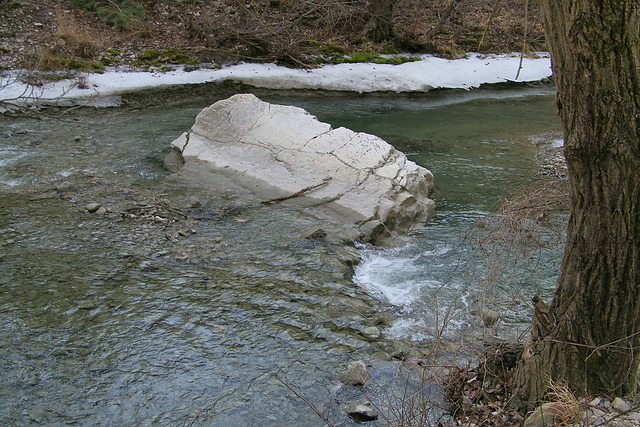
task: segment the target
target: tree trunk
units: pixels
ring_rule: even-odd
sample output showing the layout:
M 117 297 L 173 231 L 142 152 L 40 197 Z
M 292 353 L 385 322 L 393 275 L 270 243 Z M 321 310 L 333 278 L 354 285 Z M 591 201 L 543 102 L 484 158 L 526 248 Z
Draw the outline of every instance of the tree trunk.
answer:
M 369 2 L 368 11 L 370 18 L 366 28 L 366 32 L 369 39 L 375 42 L 381 42 L 391 40 L 393 36 L 393 12 L 396 0 L 370 0 Z
M 565 252 L 554 298 L 549 308 L 537 300 L 532 335 L 515 374 L 514 382 L 526 400 L 532 403 L 544 397 L 548 379 L 566 381 L 575 393 L 590 394 L 627 395 L 635 390 L 640 359 L 640 36 L 639 4 L 637 0 L 539 0 L 557 87 L 557 108 L 563 124 L 570 191 L 570 211 Z

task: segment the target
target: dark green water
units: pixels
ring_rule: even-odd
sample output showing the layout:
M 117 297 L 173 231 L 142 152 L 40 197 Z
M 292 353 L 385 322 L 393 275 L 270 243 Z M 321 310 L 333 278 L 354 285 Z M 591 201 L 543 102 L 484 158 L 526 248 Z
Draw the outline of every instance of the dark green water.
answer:
M 524 143 L 549 137 L 558 128 L 550 87 L 435 94 L 423 96 L 287 98 L 274 95 L 264 100 L 302 106 L 326 122 L 381 136 L 434 173 L 438 192 L 439 217 L 405 246 L 389 250 L 361 248 L 364 259 L 356 271 L 356 284 L 346 278 L 343 266 L 335 261 L 336 245 L 296 246 L 300 233 L 319 224 L 316 219 L 281 206 L 240 208 L 220 213 L 224 209 L 252 203 L 244 195 L 217 191 L 170 176 L 161 164 L 172 140 L 190 127 L 196 114 L 210 102 L 138 111 L 89 111 L 66 119 L 0 119 L 0 403 L 1 425 L 50 424 L 112 425 L 323 426 L 322 420 L 276 378 L 286 379 L 337 425 L 353 425 L 340 408 L 360 394 L 340 386 L 335 378 L 352 360 L 365 359 L 375 380 L 366 390 L 382 405 L 397 379 L 398 367 L 388 356 L 402 346 L 422 346 L 411 338 L 430 340 L 446 309 L 454 316 L 447 331 L 453 341 L 463 338 L 473 322 L 466 311 L 483 298 L 499 306 L 514 287 L 488 291 L 480 285 L 478 270 L 460 261 L 470 252 L 460 239 L 470 224 L 513 190 L 537 177 L 536 150 Z M 161 208 L 157 216 L 139 214 L 149 206 L 181 208 L 194 195 L 204 207 L 188 211 L 188 219 Z M 553 259 L 540 261 L 548 289 L 556 272 Z M 83 207 L 96 201 L 110 210 L 102 216 L 91 215 Z M 517 308 L 535 286 L 518 285 Z M 370 334 L 373 326 L 383 331 L 382 339 Z

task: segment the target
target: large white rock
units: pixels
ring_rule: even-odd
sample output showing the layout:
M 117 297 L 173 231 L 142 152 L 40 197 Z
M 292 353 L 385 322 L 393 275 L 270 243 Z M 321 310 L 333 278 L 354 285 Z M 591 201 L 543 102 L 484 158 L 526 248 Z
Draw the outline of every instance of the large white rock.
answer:
M 338 216 L 342 221 L 356 224 L 367 240 L 376 241 L 395 232 L 405 232 L 428 221 L 435 213 L 435 204 L 429 197 L 433 190 L 433 176 L 430 171 L 417 165 L 379 137 L 342 128 L 334 129 L 328 124 L 319 121 L 305 110 L 297 107 L 269 104 L 250 94 L 240 94 L 218 102 L 200 112 L 191 130 L 173 141 L 172 145 L 185 162 L 205 162 L 207 167 L 253 193 L 263 200 L 287 196 L 329 180 L 326 184 L 317 187 L 287 201 L 297 206 L 314 208 L 317 212 Z

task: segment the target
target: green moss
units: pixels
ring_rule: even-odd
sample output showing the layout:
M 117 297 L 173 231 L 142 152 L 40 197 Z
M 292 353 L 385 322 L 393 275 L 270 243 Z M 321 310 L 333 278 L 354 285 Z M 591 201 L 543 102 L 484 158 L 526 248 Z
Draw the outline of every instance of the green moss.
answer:
M 381 58 L 377 60 L 373 62 L 395 65 L 399 65 L 407 61 L 403 61 L 402 57 L 391 57 L 389 58 Z
M 142 61 L 153 61 L 159 59 L 159 58 L 161 54 L 159 50 L 157 49 L 147 49 L 140 54 L 138 55 L 138 59 Z
M 479 44 L 479 40 L 477 38 L 473 37 L 468 37 L 470 38 L 456 40 L 456 44 L 463 46 L 476 46 Z
M 172 50 L 166 50 L 161 52 L 162 56 L 167 58 L 169 62 L 173 64 L 183 64 L 188 63 L 191 59 L 190 55 Z
M 177 52 L 171 49 L 167 50 L 147 49 L 138 55 L 137 59 L 142 63 L 159 66 L 163 64 L 197 64 L 197 62 L 188 54 L 181 52 Z
M 467 57 L 467 53 L 463 51 L 459 51 L 451 50 L 453 51 L 448 51 L 443 54 L 443 57 L 447 59 L 462 59 Z
M 345 48 L 338 46 L 325 46 L 320 49 L 322 53 L 330 55 L 345 55 L 347 54 L 347 50 Z
M 67 72 L 62 73 L 31 73 L 24 76 L 20 79 L 23 83 L 32 85 L 36 86 L 40 86 L 46 83 L 51 82 L 57 82 L 65 79 L 69 79 L 73 78 L 73 75 Z
M 311 39 L 307 40 L 305 40 L 301 42 L 300 41 L 300 46 L 305 47 L 316 48 L 320 48 L 321 44 L 319 41 Z
M 96 73 L 103 74 L 105 71 L 105 66 L 99 62 L 91 61 L 90 64 L 91 70 Z
M 390 45 L 388 45 L 383 48 L 381 52 L 383 54 L 391 55 L 395 55 L 399 53 L 395 47 L 396 46 Z
M 121 53 L 119 49 L 111 48 L 109 49 L 107 49 L 107 53 L 112 56 L 117 56 Z
M 93 61 L 89 61 L 82 59 L 74 57 L 69 58 L 61 57 L 60 60 L 61 65 L 65 65 L 69 69 L 78 71 L 99 73 L 101 74 L 105 72 L 105 66 L 98 62 Z
M 383 64 L 400 65 L 409 62 L 421 61 L 421 57 L 410 56 L 412 57 L 402 56 L 393 56 L 389 57 L 381 57 L 373 62 Z
M 386 56 L 382 56 L 378 54 L 367 52 L 358 52 L 354 53 L 351 53 L 340 60 L 335 62 L 358 63 L 368 63 L 370 62 L 378 64 L 400 65 L 407 62 L 412 62 L 421 60 L 421 58 L 413 56 L 409 57 L 400 55 Z
M 378 60 L 385 60 L 377 54 L 370 53 L 366 52 L 355 52 L 348 55 L 344 57 L 344 62 L 353 63 L 358 63 L 375 62 Z

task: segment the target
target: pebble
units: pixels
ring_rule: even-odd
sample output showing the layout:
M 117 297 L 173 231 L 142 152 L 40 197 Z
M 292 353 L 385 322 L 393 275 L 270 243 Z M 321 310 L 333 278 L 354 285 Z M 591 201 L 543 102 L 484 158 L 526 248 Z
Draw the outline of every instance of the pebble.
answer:
M 524 427 L 542 427 L 554 425 L 561 417 L 563 413 L 563 408 L 561 404 L 557 402 L 547 402 L 535 409 L 527 418 L 524 423 Z
M 366 400 L 361 400 L 351 404 L 346 408 L 345 412 L 355 421 L 359 423 L 376 420 L 378 418 L 378 414 L 371 403 Z
M 593 408 L 589 410 L 588 414 L 590 415 L 589 419 L 594 419 L 603 417 L 603 416 L 607 414 L 603 411 L 597 408 Z
M 88 212 L 93 213 L 95 212 L 101 207 L 100 204 L 94 202 L 86 205 L 85 208 Z
M 471 312 L 472 315 L 476 315 L 480 317 L 483 321 L 486 327 L 493 327 L 500 318 L 499 313 L 489 309 L 484 308 L 476 310 Z
M 57 184 L 56 187 L 57 190 L 63 192 L 69 192 L 76 191 L 76 187 L 71 182 L 67 181 L 64 181 Z
M 372 339 L 379 339 L 381 336 L 381 332 L 379 328 L 375 326 L 370 326 L 363 329 L 365 330 L 362 331 L 364 335 Z
M 338 378 L 339 381 L 348 386 L 361 386 L 366 384 L 371 378 L 371 376 L 367 370 L 364 361 L 355 361 L 350 363 L 344 372 L 339 375 Z
M 627 403 L 622 399 L 618 397 L 617 397 L 613 400 L 612 404 L 613 408 L 619 412 L 627 412 L 631 409 L 629 404 Z
M 575 426 L 590 425 L 606 425 L 609 427 L 630 427 L 640 425 L 640 413 L 636 412 L 629 412 L 632 405 L 618 397 L 612 401 L 597 397 L 588 403 L 590 408 L 585 415 L 588 419 L 588 424 L 578 424 Z
M 595 407 L 601 404 L 602 400 L 601 398 L 597 397 L 588 403 L 589 406 L 594 407 Z
M 89 310 L 93 309 L 97 307 L 97 303 L 95 301 L 91 300 L 84 300 L 79 302 L 78 307 L 80 309 Z
M 635 421 L 640 421 L 640 413 L 636 413 L 631 413 L 627 415 L 628 418 Z
M 150 269 L 154 267 L 150 261 L 142 261 L 138 266 L 139 269 Z
M 199 200 L 199 199 L 194 196 L 190 196 L 185 205 L 185 208 L 197 208 L 202 207 L 202 203 Z

